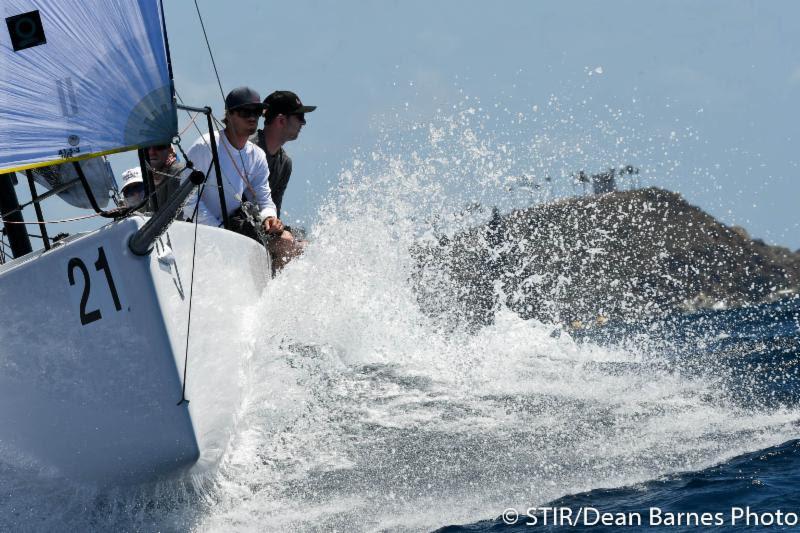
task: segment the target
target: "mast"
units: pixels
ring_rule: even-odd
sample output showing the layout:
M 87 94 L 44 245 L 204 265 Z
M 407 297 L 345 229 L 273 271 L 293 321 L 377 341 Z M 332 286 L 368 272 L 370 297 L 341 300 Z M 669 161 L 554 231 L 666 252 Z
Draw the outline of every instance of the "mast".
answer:
M 24 224 L 19 223 L 24 221 L 16 193 L 14 187 L 14 173 L 0 174 L 0 210 L 4 223 L 5 232 L 8 237 L 14 258 L 20 257 L 32 252 L 31 242 Z

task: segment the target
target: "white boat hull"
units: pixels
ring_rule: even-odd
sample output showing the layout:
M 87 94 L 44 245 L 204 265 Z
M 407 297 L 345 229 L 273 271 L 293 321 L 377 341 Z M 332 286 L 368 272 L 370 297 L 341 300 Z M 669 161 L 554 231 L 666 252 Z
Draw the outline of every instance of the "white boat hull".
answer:
M 0 331 L 0 453 L 23 457 L 44 473 L 103 484 L 143 481 L 188 470 L 201 471 L 217 463 L 235 433 L 251 329 L 257 324 L 253 308 L 270 275 L 269 259 L 263 248 L 250 239 L 216 228 L 198 226 L 193 304 L 187 364 L 185 358 L 195 225 L 175 222 L 149 256 L 139 257 L 128 250 L 128 239 L 145 221 L 140 217 L 133 217 L 71 239 L 47 252 L 39 251 L 0 267 L 0 300 L 5 310 Z M 186 369 L 186 402 L 181 402 Z

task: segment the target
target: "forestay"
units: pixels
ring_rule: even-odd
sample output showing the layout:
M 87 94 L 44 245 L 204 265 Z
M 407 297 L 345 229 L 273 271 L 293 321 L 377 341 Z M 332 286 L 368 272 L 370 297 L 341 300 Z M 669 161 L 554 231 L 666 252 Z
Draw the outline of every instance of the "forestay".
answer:
M 0 12 L 5 21 L 0 28 L 0 173 L 83 159 L 88 157 L 169 142 L 177 131 L 177 119 L 158 0 L 4 0 Z

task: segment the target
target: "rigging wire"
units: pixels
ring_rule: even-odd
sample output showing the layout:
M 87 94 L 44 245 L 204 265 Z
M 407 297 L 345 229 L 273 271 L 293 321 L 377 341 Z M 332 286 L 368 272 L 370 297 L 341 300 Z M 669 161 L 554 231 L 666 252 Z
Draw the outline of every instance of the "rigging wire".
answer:
M 98 213 L 92 213 L 92 214 L 69 218 L 65 219 L 55 220 L 45 220 L 41 222 L 42 223 L 49 224 L 64 223 L 87 219 L 102 216 Z M 16 221 L 4 220 L 3 222 L 6 224 L 40 225 L 40 222 L 36 221 L 37 222 Z
M 198 212 L 200 203 L 200 199 L 205 188 L 206 182 L 204 182 L 197 192 L 197 200 L 191 220 L 195 223 L 191 274 L 188 315 L 187 320 L 187 326 L 183 380 L 181 398 L 177 405 L 190 402 L 185 398 L 188 364 L 188 358 L 190 335 L 193 293 L 197 239 L 197 230 L 199 222 Z M 225 94 L 215 60 L 198 2 L 194 0 L 195 6 L 203 33 L 204 37 L 223 101 L 225 98 Z M 180 151 L 187 160 L 187 164 L 191 165 L 180 143 L 180 137 L 184 133 L 193 125 L 198 132 L 201 138 L 203 138 L 203 134 L 196 122 L 197 113 L 191 117 L 191 123 L 182 131 L 177 136 L 177 145 Z M 183 103 L 182 99 L 175 89 L 175 94 L 179 101 Z M 215 132 L 209 132 L 211 136 Z
M 189 125 L 186 126 L 183 130 L 178 133 L 178 138 L 180 138 L 190 127 L 194 125 L 199 131 L 199 126 L 198 128 L 195 122 L 196 122 L 197 117 L 200 113 L 198 112 L 193 115 L 190 114 L 191 121 Z M 187 113 L 189 113 L 188 110 Z
M 200 205 L 199 200 L 203 192 L 206 182 L 203 182 L 198 192 L 198 200 L 195 206 L 192 218 L 194 221 L 194 235 L 192 259 L 189 294 L 187 325 L 185 353 L 181 399 L 177 404 L 179 406 L 184 403 L 189 403 L 185 396 L 187 379 L 188 363 L 188 358 L 190 335 L 193 296 L 193 292 L 197 239 L 197 232 L 199 221 L 198 211 Z
M 199 127 L 196 123 L 196 119 L 197 115 L 192 116 L 188 109 L 186 112 L 192 119 L 190 126 L 193 125 L 197 131 L 201 138 L 203 136 L 203 132 L 201 131 Z M 178 100 L 181 104 L 185 104 L 182 98 L 175 88 L 175 94 Z M 183 131 L 179 133 L 178 137 L 179 141 L 180 141 L 180 138 L 187 129 L 188 131 L 188 126 Z M 180 143 L 178 141 L 178 145 L 180 148 Z
M 205 39 L 210 56 L 212 64 L 218 83 L 221 95 L 223 100 L 225 99 L 225 94 L 223 89 L 218 71 L 216 66 L 213 54 L 200 10 L 197 0 L 194 0 L 194 2 L 201 26 Z

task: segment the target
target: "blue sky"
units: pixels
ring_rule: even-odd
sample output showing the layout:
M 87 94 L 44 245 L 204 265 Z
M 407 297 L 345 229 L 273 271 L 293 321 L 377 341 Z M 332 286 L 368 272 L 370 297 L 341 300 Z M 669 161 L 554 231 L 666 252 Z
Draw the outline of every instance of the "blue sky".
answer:
M 796 114 L 800 85 L 800 3 L 792 1 L 571 1 L 545 2 L 513 0 L 491 3 L 468 0 L 339 2 L 239 0 L 232 3 L 198 0 L 225 89 L 248 84 L 265 95 L 275 89 L 295 89 L 306 103 L 318 105 L 300 139 L 285 146 L 294 160 L 294 173 L 284 200 L 285 219 L 315 223 L 319 205 L 343 168 L 348 167 L 354 149 L 370 150 L 381 132 L 396 128 L 399 136 L 408 123 L 440 116 L 469 97 L 484 107 L 535 118 L 554 98 L 560 103 L 548 116 L 514 125 L 510 138 L 524 144 L 546 130 L 558 137 L 580 136 L 580 131 L 599 131 L 598 122 L 613 116 L 614 134 L 593 140 L 594 155 L 550 160 L 548 172 L 603 169 L 624 159 L 644 169 L 643 182 L 673 189 L 726 223 L 744 226 L 752 235 L 794 249 L 800 248 L 800 219 Z M 192 1 L 167 1 L 165 7 L 177 89 L 187 103 L 211 106 L 221 116 L 221 98 Z M 117 175 L 136 161 L 124 157 L 112 160 Z M 614 138 L 624 132 L 623 153 Z

